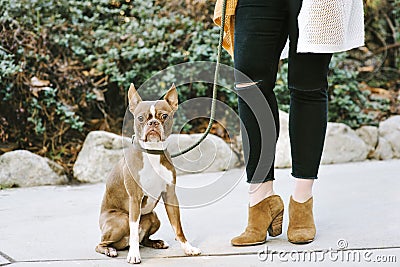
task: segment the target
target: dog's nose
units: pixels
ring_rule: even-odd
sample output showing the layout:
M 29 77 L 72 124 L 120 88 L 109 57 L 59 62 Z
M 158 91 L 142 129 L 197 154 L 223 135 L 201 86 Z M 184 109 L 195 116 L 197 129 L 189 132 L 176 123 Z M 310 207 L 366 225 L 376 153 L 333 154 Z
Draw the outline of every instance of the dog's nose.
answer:
M 150 120 L 149 122 L 148 120 L 148 125 L 151 126 L 158 126 L 159 124 L 160 123 L 156 120 Z

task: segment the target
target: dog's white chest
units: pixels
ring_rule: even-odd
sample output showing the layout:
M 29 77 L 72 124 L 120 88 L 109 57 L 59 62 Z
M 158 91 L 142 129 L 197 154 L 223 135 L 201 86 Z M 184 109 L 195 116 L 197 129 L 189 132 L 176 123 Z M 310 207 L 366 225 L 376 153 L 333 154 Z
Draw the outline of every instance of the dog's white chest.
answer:
M 143 159 L 144 163 L 143 168 L 139 172 L 139 179 L 144 195 L 148 196 L 147 206 L 152 205 L 157 201 L 162 192 L 166 191 L 167 185 L 173 183 L 173 173 L 160 163 L 160 155 L 156 155 L 143 153 Z

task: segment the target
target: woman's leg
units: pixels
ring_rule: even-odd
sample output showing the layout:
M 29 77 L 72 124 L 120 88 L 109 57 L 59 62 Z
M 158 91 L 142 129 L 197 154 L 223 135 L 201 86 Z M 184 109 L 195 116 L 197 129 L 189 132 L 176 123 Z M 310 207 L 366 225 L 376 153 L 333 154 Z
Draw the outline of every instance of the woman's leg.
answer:
M 290 138 L 292 159 L 292 176 L 296 178 L 294 193 L 290 199 L 289 208 L 289 215 L 288 240 L 293 243 L 307 243 L 313 241 L 316 233 L 316 229 L 313 216 L 313 208 L 312 187 L 314 181 L 317 177 L 324 143 L 327 124 L 327 110 L 328 98 L 327 89 L 328 85 L 327 78 L 331 54 L 313 53 L 296 53 L 298 33 L 297 18 L 301 5 L 301 0 L 293 0 L 290 6 L 290 20 L 289 33 L 290 41 L 288 81 L 290 92 L 289 134 Z
M 280 0 L 239 0 L 236 11 L 235 26 L 235 37 L 234 52 L 236 88 L 239 96 L 238 103 L 239 115 L 241 119 L 243 146 L 246 164 L 247 181 L 250 185 L 250 196 L 248 224 L 246 230 L 239 236 L 232 239 L 232 245 L 241 246 L 260 244 L 265 242 L 267 230 L 272 237 L 278 235 L 282 232 L 283 203 L 280 197 L 274 194 L 273 188 L 274 172 L 273 160 L 275 152 L 275 145 L 279 132 L 279 122 L 277 101 L 273 91 L 275 83 L 280 54 L 285 44 L 287 37 L 287 4 Z M 266 130 L 260 131 L 261 125 L 271 118 L 267 116 L 270 108 L 272 113 L 271 126 Z M 255 90 L 261 90 L 261 97 L 266 99 L 260 106 L 260 102 Z M 239 72 L 248 76 L 252 80 L 243 79 Z M 269 141 L 273 142 L 273 146 L 266 145 Z M 273 139 L 267 140 L 271 135 Z M 262 121 L 256 121 L 258 117 Z M 264 155 L 269 153 L 270 157 Z
M 324 143 L 327 124 L 327 106 L 328 102 L 327 83 L 327 73 L 331 54 L 295 54 L 289 60 L 289 78 L 290 100 L 289 127 L 289 132 L 291 144 L 292 162 L 292 175 L 297 178 L 304 179 L 317 179 L 318 171 Z M 304 77 L 306 77 L 310 80 L 306 83 Z
M 324 143 L 327 124 L 328 86 L 327 77 L 330 61 L 332 54 L 314 53 L 296 53 L 298 33 L 297 18 L 301 5 L 301 0 L 292 0 L 290 7 L 289 33 L 290 41 L 289 64 L 288 81 L 290 92 L 289 133 L 290 137 L 292 160 L 292 176 L 296 177 L 295 187 L 295 191 L 293 195 L 294 200 L 304 202 L 311 197 L 311 193 L 313 181 L 303 181 L 306 179 L 317 179 L 318 172 Z
M 244 0 L 239 0 L 236 12 L 235 27 L 234 59 L 236 70 L 248 76 L 254 83 L 243 82 L 236 73 L 236 88 L 239 96 L 251 94 L 251 90 L 261 90 L 272 113 L 276 133 L 275 143 L 279 133 L 279 117 L 277 101 L 273 90 L 275 83 L 280 54 L 287 39 L 287 11 L 286 4 L 279 0 L 264 1 Z M 272 182 L 274 178 L 274 170 L 273 161 L 269 162 L 265 159 L 260 157 L 263 141 L 265 142 L 265 136 L 271 136 L 271 133 L 261 133 L 254 111 L 258 109 L 264 112 L 256 115 L 267 121 L 266 115 L 268 108 L 258 107 L 256 99 L 252 97 L 239 97 L 238 102 L 239 115 L 242 122 L 242 133 L 247 133 L 247 136 L 243 136 L 243 146 L 246 163 L 247 182 L 253 184 L 250 189 L 250 207 L 256 204 L 273 193 Z M 274 151 L 267 152 L 274 155 Z M 268 150 L 267 145 L 263 148 Z M 268 181 L 270 183 L 262 184 Z
M 331 54 L 293 54 L 289 60 L 289 82 L 291 101 L 290 105 L 289 124 L 289 132 L 291 145 L 292 163 L 292 174 L 296 179 L 295 186 L 295 190 L 290 200 L 289 209 L 289 225 L 287 235 L 290 242 L 298 244 L 307 243 L 314 240 L 316 233 L 316 229 L 313 214 L 313 207 L 312 188 L 314 179 L 317 179 L 318 171 L 324 144 L 327 122 L 327 85 L 326 78 Z M 308 79 L 301 78 L 306 76 Z M 308 83 L 305 82 L 309 79 Z

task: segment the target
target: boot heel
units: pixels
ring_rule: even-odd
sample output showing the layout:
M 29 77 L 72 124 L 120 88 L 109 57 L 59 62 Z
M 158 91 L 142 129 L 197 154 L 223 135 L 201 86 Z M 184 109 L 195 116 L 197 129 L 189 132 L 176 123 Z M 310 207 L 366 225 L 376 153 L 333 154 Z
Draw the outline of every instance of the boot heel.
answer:
M 284 207 L 282 199 L 277 195 L 273 195 L 266 198 L 257 204 L 248 208 L 248 224 L 244 232 L 240 236 L 234 237 L 231 241 L 232 246 L 244 246 L 257 245 L 265 243 L 269 231 L 270 236 L 276 236 L 282 233 L 282 225 L 283 213 Z
M 274 237 L 280 235 L 282 232 L 283 214 L 283 209 L 273 220 L 270 225 L 268 229 L 268 232 L 271 237 Z

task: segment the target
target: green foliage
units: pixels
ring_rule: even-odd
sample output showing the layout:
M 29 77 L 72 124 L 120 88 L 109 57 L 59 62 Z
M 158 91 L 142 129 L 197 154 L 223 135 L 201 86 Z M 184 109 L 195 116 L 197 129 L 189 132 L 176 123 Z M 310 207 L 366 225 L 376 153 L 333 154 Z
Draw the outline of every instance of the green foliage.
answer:
M 349 126 L 354 127 L 360 126 L 361 124 L 370 122 L 367 115 L 362 113 L 362 110 L 368 101 L 367 97 L 359 90 L 359 84 L 357 80 L 357 73 L 354 71 L 342 68 L 340 64 L 346 56 L 346 53 L 334 55 L 330 65 L 331 73 L 329 79 L 330 88 L 329 93 L 329 111 L 328 115 L 329 121 L 346 122 Z
M 282 110 L 286 112 L 289 112 L 290 100 L 290 95 L 288 87 L 288 64 L 287 60 L 284 60 L 279 69 L 279 71 L 277 75 L 276 85 L 274 91 L 278 100 L 278 105 L 280 110 Z
M 383 64 L 387 67 L 398 69 L 400 69 L 400 48 L 397 46 L 400 41 L 400 0 L 366 0 L 364 11 L 365 11 L 366 37 L 370 49 L 378 50 L 380 48 L 388 48 L 381 51 Z M 390 46 L 394 45 L 394 47 Z
M 97 121 L 102 120 L 107 130 L 108 125 L 118 132 L 121 127 L 119 118 L 124 116 L 126 105 L 126 92 L 131 82 L 139 86 L 159 71 L 169 66 L 188 61 L 215 61 L 219 28 L 207 22 L 199 21 L 194 17 L 164 10 L 162 1 L 122 1 L 110 0 L 90 1 L 22 0 L 16 1 L 0 0 L 0 23 L 4 30 L 0 34 L 0 97 L 2 104 L 0 112 L 4 122 L 0 127 L 0 132 L 10 133 L 7 141 L 17 143 L 21 147 L 31 146 L 34 142 L 49 147 L 49 153 L 58 153 L 54 149 L 61 149 L 63 138 L 68 139 L 68 134 L 80 138 L 79 131 L 85 132 L 99 127 Z M 210 85 L 194 84 L 179 88 L 181 101 L 210 92 Z M 155 95 L 160 96 L 174 81 L 176 76 L 164 77 L 163 85 L 141 92 L 144 99 Z M 47 81 L 51 84 L 33 92 L 31 82 L 32 76 Z M 223 63 L 231 63 L 230 56 L 223 54 Z M 104 92 L 105 98 L 98 97 L 98 91 Z M 33 134 L 26 135 L 27 131 Z
M 373 100 L 369 99 L 370 91 L 364 90 L 363 92 L 361 83 L 357 80 L 358 74 L 357 72 L 348 68 L 342 64 L 348 55 L 345 53 L 334 54 L 330 66 L 331 73 L 328 77 L 330 86 L 329 95 L 329 113 L 328 115 L 329 121 L 343 122 L 354 128 L 359 127 L 362 125 L 377 125 L 379 122 L 373 113 L 368 112 L 369 109 L 385 112 L 389 111 L 391 102 L 386 99 L 379 99 Z
M 6 82 L 11 79 L 12 79 L 13 75 L 21 70 L 19 67 L 15 62 L 14 55 L 9 52 L 10 51 L 4 50 L 0 50 L 0 83 L 2 87 L 1 91 L 3 95 L 3 99 L 2 100 L 6 101 L 11 99 L 12 95 L 12 91 L 13 83 Z M 2 48 L 1 46 L 0 49 Z
M 10 188 L 14 188 L 18 186 L 14 185 L 6 185 L 0 184 L 0 190 L 9 189 Z
M 212 24 L 213 3 L 206 1 L 164 0 L 86 0 L 20 0 L 16 1 L 0 0 L 0 108 L 0 138 L 2 142 L 15 144 L 19 148 L 25 148 L 52 157 L 56 155 L 72 155 L 67 161 L 70 167 L 86 133 L 91 130 L 102 129 L 119 132 L 126 107 L 127 89 L 132 81 L 138 87 L 159 71 L 176 64 L 197 61 L 216 61 L 216 55 L 219 28 Z M 361 124 L 372 122 L 372 116 L 361 112 L 363 106 L 372 109 L 386 109 L 388 105 L 385 101 L 370 101 L 366 93 L 359 92 L 358 74 L 337 65 L 340 59 L 332 62 L 330 120 L 344 122 L 354 127 Z M 373 29 L 377 34 L 368 33 L 369 39 L 379 49 L 379 41 L 388 39 L 392 33 L 388 30 L 385 16 L 371 7 L 367 9 L 369 29 Z M 169 73 L 153 85 L 149 84 L 145 92 L 140 92 L 144 99 L 161 95 L 177 78 L 190 77 L 191 73 Z M 180 101 L 199 96 L 211 96 L 212 85 L 200 83 L 178 86 Z M 287 64 L 283 64 L 277 82 L 276 90 L 281 109 L 289 110 L 289 94 L 286 83 Z M 237 102 L 236 95 L 226 88 L 219 88 L 219 99 L 236 109 Z M 395 30 L 399 24 L 399 0 L 394 0 L 383 8 L 393 15 Z M 34 87 L 31 81 L 33 77 L 46 81 L 47 85 Z M 233 65 L 229 55 L 224 51 L 221 63 Z M 371 0 L 379 7 L 384 0 Z M 400 38 L 397 30 L 396 41 Z M 186 125 L 186 131 L 192 126 Z

